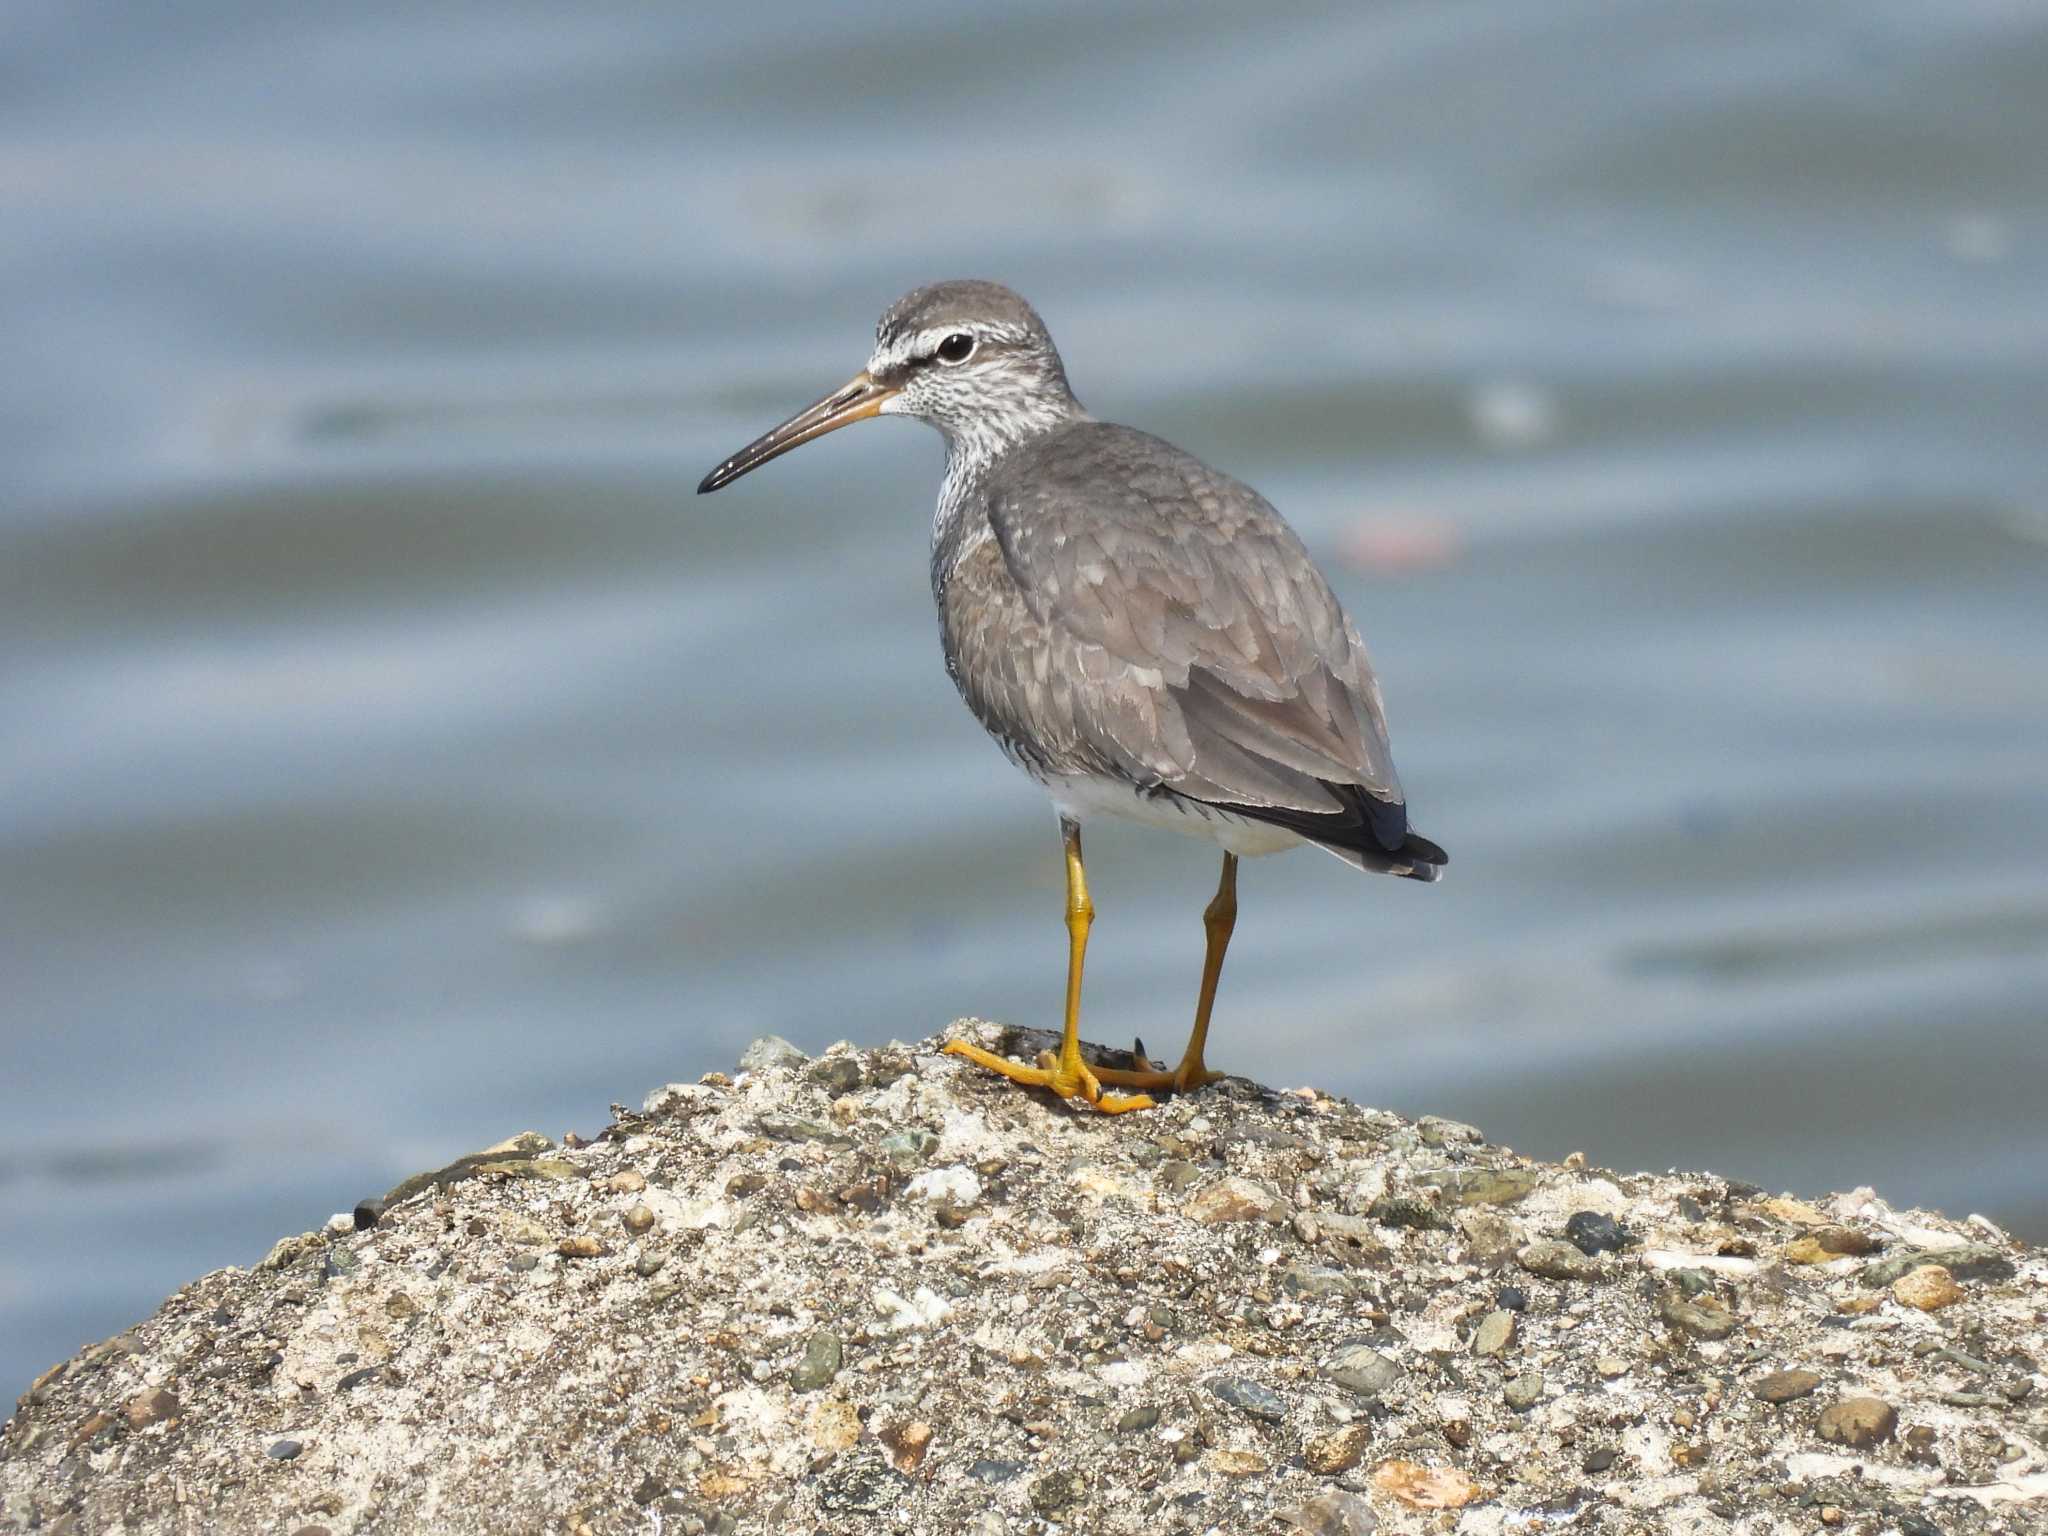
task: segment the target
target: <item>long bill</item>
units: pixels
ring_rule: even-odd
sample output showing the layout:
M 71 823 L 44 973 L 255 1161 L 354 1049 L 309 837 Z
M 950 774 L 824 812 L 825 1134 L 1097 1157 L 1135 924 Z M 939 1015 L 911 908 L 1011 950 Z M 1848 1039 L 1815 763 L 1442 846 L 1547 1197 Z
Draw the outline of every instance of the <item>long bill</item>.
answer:
M 897 386 L 884 385 L 864 370 L 847 383 L 743 447 L 707 474 L 697 488 L 699 494 L 714 492 L 756 468 L 785 453 L 841 427 L 876 415 L 887 400 L 897 393 Z

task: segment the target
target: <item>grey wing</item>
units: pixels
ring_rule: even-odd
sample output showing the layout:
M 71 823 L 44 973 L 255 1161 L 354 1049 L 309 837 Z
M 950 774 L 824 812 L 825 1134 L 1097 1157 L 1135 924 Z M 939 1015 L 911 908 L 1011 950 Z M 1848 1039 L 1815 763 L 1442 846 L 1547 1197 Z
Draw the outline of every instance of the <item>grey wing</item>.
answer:
M 1296 535 L 1257 493 L 1160 440 L 1125 428 L 1090 423 L 1053 436 L 989 493 L 989 514 L 1006 562 L 1033 614 L 1068 656 L 1076 678 L 1069 707 L 1087 744 L 1138 780 L 1196 801 L 1247 811 L 1321 841 L 1402 850 L 1408 833 L 1378 688 L 1360 638 Z

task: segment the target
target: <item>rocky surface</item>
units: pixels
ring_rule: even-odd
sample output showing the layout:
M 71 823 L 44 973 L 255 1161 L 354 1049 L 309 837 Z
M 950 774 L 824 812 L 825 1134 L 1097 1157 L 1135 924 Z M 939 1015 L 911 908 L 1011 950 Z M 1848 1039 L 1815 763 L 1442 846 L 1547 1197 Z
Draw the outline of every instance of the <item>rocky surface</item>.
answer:
M 277 1246 L 259 1266 L 198 1279 L 137 1328 L 51 1369 L 22 1400 L 0 1439 L 0 1531 L 45 1533 L 884 1532 L 1686 1532 L 2048 1532 L 2048 1259 L 1983 1222 L 1892 1210 L 1868 1190 L 1807 1203 L 1702 1174 L 1632 1174 L 1526 1162 L 1465 1126 L 1232 1080 L 1138 1116 L 1083 1114 L 943 1057 L 930 1042 L 872 1052 L 755 1048 L 743 1073 L 665 1088 L 589 1142 L 521 1136 Z

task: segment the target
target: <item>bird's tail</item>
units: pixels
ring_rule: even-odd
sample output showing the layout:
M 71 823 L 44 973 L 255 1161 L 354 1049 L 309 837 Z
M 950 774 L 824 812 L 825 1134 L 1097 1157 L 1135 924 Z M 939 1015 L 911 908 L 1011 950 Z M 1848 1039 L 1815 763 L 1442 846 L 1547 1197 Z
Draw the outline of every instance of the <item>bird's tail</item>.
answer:
M 1448 862 L 1448 855 L 1440 846 L 1418 834 L 1408 832 L 1399 851 L 1318 843 L 1321 848 L 1362 871 L 1381 873 L 1424 882 L 1435 882 L 1441 878 L 1443 868 Z

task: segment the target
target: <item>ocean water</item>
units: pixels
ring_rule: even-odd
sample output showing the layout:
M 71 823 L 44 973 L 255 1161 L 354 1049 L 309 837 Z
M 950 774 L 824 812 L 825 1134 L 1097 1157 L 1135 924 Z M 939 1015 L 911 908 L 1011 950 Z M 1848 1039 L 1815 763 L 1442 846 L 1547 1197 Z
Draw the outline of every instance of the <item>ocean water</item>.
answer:
M 705 501 L 690 492 L 713 461 L 860 366 L 881 306 L 920 280 L 996 276 L 1039 304 L 1090 407 L 1170 437 L 1263 489 L 1316 549 L 1374 649 L 1417 825 L 1453 854 L 1444 885 L 1369 880 L 1309 851 L 1248 865 L 1211 1061 L 1464 1120 L 1533 1155 L 1712 1169 L 1806 1194 L 1860 1184 L 2048 1238 L 2048 14 L 2029 3 L 1462 3 L 844 8 L 804 2 L 733 18 L 547 6 L 16 4 L 0 31 L 0 1125 L 0 1388 L 147 1313 L 166 1292 L 396 1180 L 523 1128 L 597 1130 L 611 1102 L 730 1064 L 750 1037 L 915 1039 L 963 1013 L 1049 1024 L 1063 987 L 1058 844 L 1047 808 L 962 711 L 940 668 L 924 567 L 939 442 L 900 421 L 836 435 Z M 1107 824 L 1091 830 L 1090 1037 L 1177 1052 L 1191 1006 L 1214 862 L 1205 845 Z

